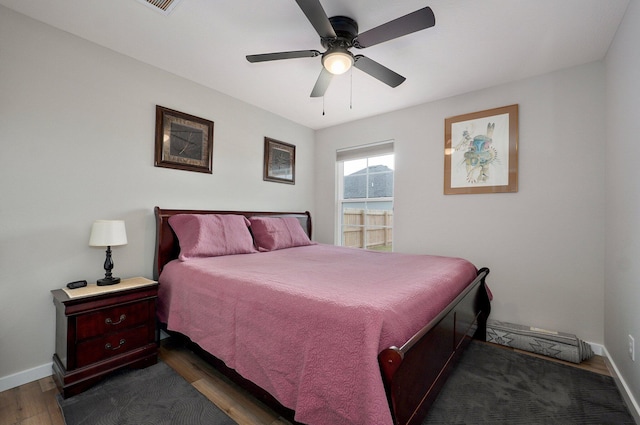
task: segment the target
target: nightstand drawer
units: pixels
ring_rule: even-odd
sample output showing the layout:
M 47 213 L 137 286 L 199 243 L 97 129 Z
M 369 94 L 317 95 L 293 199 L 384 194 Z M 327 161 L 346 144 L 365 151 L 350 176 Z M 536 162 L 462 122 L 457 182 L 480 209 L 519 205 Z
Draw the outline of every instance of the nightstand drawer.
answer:
M 152 299 L 145 301 L 111 308 L 103 309 L 93 313 L 78 316 L 77 321 L 77 329 L 76 340 L 81 341 L 85 339 L 125 329 L 134 327 L 141 324 L 148 323 L 149 319 L 150 303 L 154 302 Z
M 113 333 L 106 336 L 85 341 L 78 344 L 77 349 L 77 367 L 82 367 L 126 352 L 143 346 L 154 341 L 148 337 L 152 333 L 147 325 L 143 325 L 132 329 L 128 329 L 121 332 Z

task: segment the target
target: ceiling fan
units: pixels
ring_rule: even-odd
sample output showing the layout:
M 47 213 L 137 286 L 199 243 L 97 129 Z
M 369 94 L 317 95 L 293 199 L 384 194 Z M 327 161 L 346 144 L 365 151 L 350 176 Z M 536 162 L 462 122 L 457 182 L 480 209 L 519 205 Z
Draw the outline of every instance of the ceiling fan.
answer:
M 339 16 L 328 18 L 319 0 L 295 0 L 319 35 L 322 46 L 327 50 L 323 53 L 317 50 L 304 50 L 251 55 L 245 56 L 250 63 L 287 59 L 322 56 L 323 67 L 311 93 L 311 97 L 323 97 L 333 76 L 341 74 L 349 70 L 352 66 L 368 74 L 391 87 L 398 87 L 406 78 L 373 60 L 363 55 L 353 55 L 349 49 L 354 48 L 361 49 L 385 42 L 435 25 L 435 17 L 432 10 L 428 6 L 359 34 L 357 22 L 349 17 Z

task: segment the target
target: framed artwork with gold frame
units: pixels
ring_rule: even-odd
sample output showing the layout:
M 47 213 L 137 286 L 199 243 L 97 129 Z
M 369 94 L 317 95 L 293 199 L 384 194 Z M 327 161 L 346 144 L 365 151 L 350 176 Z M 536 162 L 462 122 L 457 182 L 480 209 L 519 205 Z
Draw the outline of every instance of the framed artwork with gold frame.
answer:
M 213 121 L 191 115 L 156 105 L 155 167 L 160 167 L 207 173 L 212 174 L 213 129 L 214 125 Z
M 293 145 L 266 137 L 264 139 L 264 167 L 263 180 L 267 181 L 291 184 L 295 184 L 295 157 L 296 147 Z
M 472 194 L 518 192 L 518 104 L 445 118 L 444 194 Z

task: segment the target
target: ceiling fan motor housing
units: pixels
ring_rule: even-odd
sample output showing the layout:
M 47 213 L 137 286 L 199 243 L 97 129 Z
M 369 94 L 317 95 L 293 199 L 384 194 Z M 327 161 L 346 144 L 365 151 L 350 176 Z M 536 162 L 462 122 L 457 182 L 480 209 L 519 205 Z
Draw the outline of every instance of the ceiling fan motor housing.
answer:
M 337 38 L 322 38 L 321 43 L 327 50 L 335 47 L 341 47 L 347 49 L 354 45 L 354 41 L 358 34 L 358 25 L 356 21 L 348 17 L 342 16 L 336 16 L 328 18 L 336 34 Z

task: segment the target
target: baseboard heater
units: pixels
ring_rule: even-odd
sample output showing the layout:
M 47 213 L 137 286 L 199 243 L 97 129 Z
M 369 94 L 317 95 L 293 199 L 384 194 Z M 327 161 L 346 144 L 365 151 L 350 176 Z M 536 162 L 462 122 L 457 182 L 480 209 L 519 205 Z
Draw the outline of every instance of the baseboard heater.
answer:
M 579 363 L 590 358 L 594 355 L 590 345 L 571 334 L 553 331 L 493 320 L 489 319 L 487 322 L 486 333 L 486 340 L 490 342 L 574 363 Z

